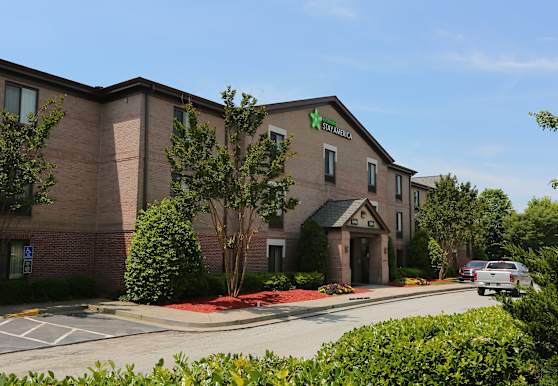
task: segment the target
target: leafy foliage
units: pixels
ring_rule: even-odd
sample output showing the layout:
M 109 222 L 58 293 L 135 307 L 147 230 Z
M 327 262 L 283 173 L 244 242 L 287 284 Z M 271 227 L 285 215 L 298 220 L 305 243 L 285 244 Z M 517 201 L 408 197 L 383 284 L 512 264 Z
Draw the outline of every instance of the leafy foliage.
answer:
M 429 253 L 428 245 L 430 237 L 425 230 L 419 229 L 414 235 L 409 244 L 409 255 L 408 262 L 410 267 L 417 268 L 422 271 L 420 276 L 425 277 L 430 277 L 434 275 L 433 269 L 430 258 Z M 411 275 L 402 275 L 406 277 Z
M 398 270 L 398 277 L 403 278 L 405 277 L 410 278 L 424 278 L 431 279 L 437 275 L 433 272 L 432 266 L 427 269 L 412 267 L 399 267 Z
M 479 194 L 480 216 L 480 230 L 484 233 L 483 242 L 484 251 L 490 259 L 501 259 L 504 255 L 503 247 L 505 230 L 505 222 L 512 212 L 512 205 L 510 200 L 506 194 L 500 189 L 486 189 Z M 482 255 L 479 250 L 475 256 Z
M 95 282 L 92 278 L 84 276 L 67 276 L 69 277 L 57 278 L 39 279 L 31 281 L 26 279 L 0 281 L 0 305 L 18 304 L 36 302 L 58 301 L 62 300 L 92 298 L 96 296 Z
M 274 274 L 268 279 L 264 281 L 264 289 L 272 291 L 285 291 L 290 289 L 293 287 L 289 278 L 286 274 L 282 273 Z
M 298 262 L 299 270 L 305 272 L 310 272 L 317 271 L 326 274 L 329 259 L 327 237 L 323 228 L 316 222 L 308 218 L 302 225 L 300 237 L 298 243 Z
M 296 288 L 312 290 L 317 289 L 324 283 L 324 274 L 320 272 L 298 272 L 293 275 L 293 283 Z
M 463 314 L 408 318 L 401 320 L 394 320 L 356 329 L 345 334 L 336 342 L 326 344 L 314 358 L 306 360 L 290 357 L 284 358 L 268 352 L 262 357 L 245 356 L 238 354 L 222 354 L 212 355 L 191 363 L 181 354 L 176 355 L 174 367 L 167 369 L 161 359 L 150 373 L 136 373 L 132 365 L 118 370 L 113 363 L 97 363 L 86 375 L 58 380 L 52 373 L 44 374 L 34 373 L 22 378 L 11 375 L 0 375 L 0 385 L 105 385 L 333 385 L 520 385 L 535 384 L 539 377 L 539 368 L 532 350 L 533 345 L 530 338 L 517 329 L 508 315 L 498 307 L 469 311 Z
M 428 244 L 428 252 L 432 267 L 436 269 L 439 274 L 438 278 L 444 279 L 448 264 L 448 260 L 446 257 L 446 253 L 434 238 L 430 238 Z
M 547 197 L 542 198 L 534 198 L 530 200 L 527 207 L 523 213 L 512 213 L 505 221 L 505 226 L 506 230 L 504 236 L 506 241 L 524 248 L 532 248 L 536 249 L 548 246 L 558 246 L 558 202 L 554 201 Z
M 543 129 L 547 129 L 554 132 L 558 131 L 558 117 L 548 111 L 541 111 L 537 113 L 529 113 L 529 115 L 534 116 L 538 125 Z M 554 189 L 558 189 L 558 179 L 551 180 L 551 184 Z
M 404 286 L 425 286 L 430 285 L 430 282 L 423 278 L 417 277 L 401 277 L 392 282 L 394 283 L 393 284 Z
M 469 242 L 478 243 L 477 238 L 483 233 L 479 231 L 480 217 L 479 204 L 477 198 L 477 190 L 469 182 L 460 184 L 455 176 L 448 175 L 441 177 L 436 186 L 430 193 L 428 199 L 422 207 L 418 214 L 420 228 L 425 230 L 433 238 L 437 241 L 444 251 L 444 263 L 436 263 L 440 278 L 445 278 L 445 270 L 449 264 L 448 257 L 452 255 L 452 251 L 457 248 L 459 244 Z
M 290 150 L 291 137 L 278 144 L 265 135 L 258 135 L 257 131 L 266 116 L 265 108 L 256 106 L 256 99 L 243 92 L 239 106 L 234 103 L 236 92 L 229 87 L 222 94 L 224 106 L 225 145 L 217 142 L 216 131 L 207 124 L 199 122 L 197 113 L 191 104 L 185 106 L 188 116 L 188 124 L 184 125 L 176 119 L 174 123 L 174 132 L 171 138 L 172 146 L 167 152 L 167 158 L 170 162 L 173 178 L 171 186 L 174 195 L 193 197 L 195 202 L 199 204 L 198 210 L 209 212 L 219 242 L 222 247 L 228 295 L 238 296 L 242 287 L 247 264 L 247 258 L 252 239 L 259 230 L 261 221 L 268 222 L 280 211 L 284 213 L 297 205 L 297 199 L 288 197 L 289 189 L 294 183 L 293 177 L 284 174 L 285 163 L 293 154 Z
M 129 255 L 126 262 L 125 281 L 129 301 L 151 304 L 165 302 L 175 299 L 180 289 L 182 276 L 193 273 L 201 273 L 203 269 L 201 250 L 197 237 L 191 226 L 190 217 L 191 206 L 185 201 L 176 198 L 163 200 L 157 204 L 150 205 L 147 210 L 141 211 L 138 217 Z

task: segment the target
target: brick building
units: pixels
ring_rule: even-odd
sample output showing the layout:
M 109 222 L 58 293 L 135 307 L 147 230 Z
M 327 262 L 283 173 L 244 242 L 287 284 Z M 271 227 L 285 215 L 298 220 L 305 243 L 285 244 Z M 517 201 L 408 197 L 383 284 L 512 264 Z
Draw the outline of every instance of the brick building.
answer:
M 216 128 L 219 139 L 225 139 L 221 104 L 142 78 L 136 78 L 107 87 L 92 87 L 9 62 L 0 60 L 0 106 L 23 116 L 50 98 L 66 94 L 64 106 L 67 115 L 52 134 L 46 151 L 47 159 L 56 163 L 57 184 L 50 193 L 56 201 L 53 205 L 34 207 L 29 215 L 19 217 L 10 228 L 10 256 L 0 256 L 0 275 L 3 279 L 21 277 L 23 245 L 32 245 L 34 250 L 32 278 L 77 274 L 91 275 L 104 289 L 121 287 L 124 264 L 138 211 L 149 203 L 169 195 L 170 170 L 164 151 L 170 145 L 173 117 L 181 117 L 180 105 L 190 100 L 200 113 L 200 118 Z M 332 96 L 265 105 L 269 114 L 260 130 L 278 139 L 293 134 L 292 149 L 298 154 L 286 164 L 286 172 L 292 174 L 296 182 L 291 194 L 300 200 L 300 205 L 271 225 L 264 224 L 254 242 L 248 268 L 255 271 L 276 270 L 288 271 L 296 269 L 296 245 L 302 223 L 311 216 L 327 230 L 331 258 L 329 278 L 336 281 L 385 283 L 388 279 L 387 251 L 388 235 L 392 236 L 399 263 L 405 263 L 406 247 L 414 231 L 414 212 L 430 187 L 410 181 L 415 171 L 399 165 L 337 97 Z M 209 271 L 221 271 L 221 257 L 208 217 L 201 216 L 193 223 L 199 237 Z

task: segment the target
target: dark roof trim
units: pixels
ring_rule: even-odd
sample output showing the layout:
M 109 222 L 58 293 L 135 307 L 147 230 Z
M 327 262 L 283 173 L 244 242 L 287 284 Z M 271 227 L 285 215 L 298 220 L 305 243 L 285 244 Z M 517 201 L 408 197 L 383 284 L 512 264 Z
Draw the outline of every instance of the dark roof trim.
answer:
M 411 186 L 413 186 L 426 190 L 430 190 L 434 189 L 433 187 L 416 182 L 411 180 Z
M 381 156 L 389 163 L 393 163 L 394 159 L 389 154 L 370 133 L 362 124 L 348 109 L 336 96 L 327 96 L 325 97 L 315 98 L 276 103 L 264 105 L 269 113 L 273 113 L 286 111 L 294 109 L 298 109 L 312 107 L 318 105 L 323 105 L 328 104 L 332 105 L 343 118 L 356 127 L 359 134 L 373 147 L 378 150 Z
M 417 171 L 413 170 L 398 164 L 393 163 L 387 166 L 389 167 L 389 168 L 403 172 L 408 174 L 413 175 L 417 173 Z
M 94 87 L 14 63 L 0 59 L 0 73 L 4 73 L 16 76 L 27 80 L 44 84 L 48 86 L 60 89 L 68 93 L 77 95 L 84 98 L 102 103 L 108 102 L 119 98 L 139 92 L 149 91 L 153 94 L 165 97 L 170 98 L 178 104 L 186 103 L 190 101 L 197 107 L 201 107 L 219 113 L 223 113 L 223 105 L 156 82 L 140 77 L 135 78 L 106 87 Z

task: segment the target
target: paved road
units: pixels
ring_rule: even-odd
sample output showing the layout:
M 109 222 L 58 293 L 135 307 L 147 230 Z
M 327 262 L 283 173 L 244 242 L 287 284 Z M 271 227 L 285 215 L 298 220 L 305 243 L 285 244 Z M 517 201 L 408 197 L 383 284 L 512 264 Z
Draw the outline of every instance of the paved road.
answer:
M 87 313 L 82 313 L 69 316 L 59 315 L 13 318 L 0 321 L 0 354 L 75 343 L 116 337 L 165 330 L 158 327 L 137 323 L 131 321 L 115 319 L 102 315 Z
M 42 371 L 53 369 L 58 376 L 84 373 L 86 368 L 93 365 L 95 360 L 114 360 L 119 367 L 134 362 L 138 371 L 149 371 L 159 358 L 164 358 L 167 364 L 171 363 L 173 354 L 182 351 L 191 359 L 197 359 L 212 353 L 225 352 L 240 352 L 261 355 L 268 349 L 280 354 L 309 357 L 313 356 L 323 343 L 337 339 L 345 332 L 359 326 L 390 319 L 416 315 L 463 312 L 469 309 L 498 304 L 491 296 L 479 297 L 474 290 L 405 300 L 386 302 L 365 307 L 250 329 L 225 332 L 201 333 L 190 333 L 171 331 L 125 337 L 9 354 L 0 355 L 0 370 L 21 375 L 26 374 L 28 370 Z

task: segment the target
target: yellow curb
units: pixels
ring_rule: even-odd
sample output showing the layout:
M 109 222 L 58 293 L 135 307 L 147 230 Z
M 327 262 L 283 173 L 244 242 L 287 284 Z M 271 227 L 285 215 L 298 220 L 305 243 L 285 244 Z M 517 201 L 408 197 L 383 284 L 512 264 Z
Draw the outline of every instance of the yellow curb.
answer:
M 7 318 L 13 318 L 29 316 L 37 316 L 39 313 L 39 309 L 37 308 L 33 308 L 35 309 L 30 309 L 26 310 L 16 313 L 8 314 L 4 316 Z

